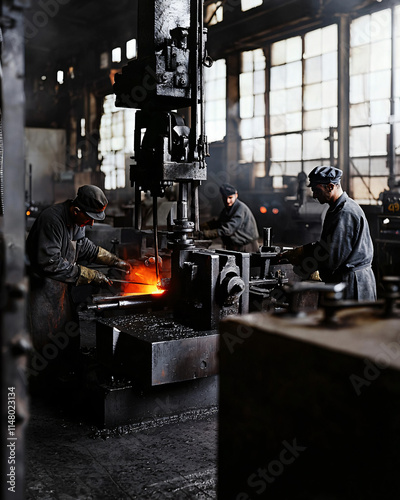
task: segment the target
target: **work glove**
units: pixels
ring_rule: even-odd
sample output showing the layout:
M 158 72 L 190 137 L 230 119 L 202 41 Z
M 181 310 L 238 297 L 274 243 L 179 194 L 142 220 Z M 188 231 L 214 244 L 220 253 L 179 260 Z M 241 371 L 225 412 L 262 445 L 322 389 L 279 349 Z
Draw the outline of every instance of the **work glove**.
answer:
M 205 239 L 214 239 L 219 237 L 217 229 L 210 229 L 208 230 L 204 230 L 203 233 Z
M 288 260 L 292 265 L 299 266 L 301 265 L 304 258 L 305 257 L 304 253 L 304 249 L 301 245 L 301 247 L 293 248 L 295 249 L 285 251 L 280 254 L 279 255 L 279 260 Z
M 128 274 L 131 270 L 131 266 L 128 262 L 121 259 L 114 254 L 108 251 L 101 247 L 99 247 L 98 254 L 95 261 L 97 263 L 106 265 L 110 267 L 115 267 L 124 271 Z
M 104 274 L 97 270 L 91 269 L 84 266 L 79 266 L 80 270 L 80 274 L 76 283 L 76 285 L 83 285 L 87 284 L 100 285 L 105 285 L 103 284 L 111 285 L 112 281 Z

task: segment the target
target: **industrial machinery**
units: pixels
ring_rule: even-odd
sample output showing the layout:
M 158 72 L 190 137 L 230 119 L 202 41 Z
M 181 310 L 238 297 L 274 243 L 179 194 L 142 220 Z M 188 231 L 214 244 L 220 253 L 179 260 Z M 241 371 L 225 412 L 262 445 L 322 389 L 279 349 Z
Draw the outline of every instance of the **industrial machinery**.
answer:
M 203 71 L 211 62 L 205 49 L 206 31 L 203 26 L 203 0 L 155 1 L 139 0 L 139 22 L 138 59 L 130 62 L 115 79 L 116 106 L 135 108 L 134 156 L 130 174 L 135 193 L 135 227 L 130 230 L 131 242 L 120 242 L 124 259 L 135 257 L 134 265 L 141 265 L 151 245 L 154 249 L 150 268 L 154 274 L 144 279 L 153 284 L 157 293 L 151 294 L 142 291 L 137 295 L 130 295 L 128 287 L 144 280 L 137 269 L 127 277 L 113 276 L 115 284 L 122 281 L 120 294 L 94 297 L 88 309 L 98 315 L 96 344 L 98 361 L 114 377 L 120 377 L 121 383 L 102 381 L 92 393 L 93 406 L 101 425 L 116 425 L 127 421 L 217 404 L 217 385 L 219 340 L 218 327 L 221 319 L 254 311 L 274 309 L 287 305 L 283 285 L 295 277 L 289 264 L 276 265 L 273 261 L 281 249 L 273 245 L 272 227 L 263 228 L 263 243 L 255 254 L 208 248 L 211 242 L 199 239 L 199 184 L 206 179 L 208 149 L 204 126 L 203 95 Z M 172 184 L 179 186 L 175 214 L 170 213 L 167 234 L 158 231 L 157 201 Z M 150 192 L 153 200 L 153 237 L 141 229 L 141 191 Z M 158 404 L 162 387 L 166 388 L 171 405 Z M 185 123 L 185 115 L 190 117 L 190 126 Z

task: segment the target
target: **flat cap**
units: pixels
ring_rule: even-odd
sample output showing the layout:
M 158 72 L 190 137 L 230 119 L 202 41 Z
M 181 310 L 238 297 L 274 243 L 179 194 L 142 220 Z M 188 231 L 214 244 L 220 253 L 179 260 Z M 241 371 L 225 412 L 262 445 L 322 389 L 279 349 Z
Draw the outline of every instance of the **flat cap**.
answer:
M 96 186 L 92 185 L 84 185 L 79 188 L 75 200 L 72 202 L 77 206 L 83 211 L 90 217 L 95 220 L 105 220 L 105 209 L 108 204 L 108 200 L 102 190 Z
M 327 184 L 331 183 L 335 184 L 339 183 L 341 178 L 343 174 L 343 171 L 339 169 L 332 166 L 317 166 L 308 174 L 310 185 L 309 183 L 309 188 L 318 184 Z
M 233 195 L 237 193 L 237 189 L 232 185 L 228 183 L 225 183 L 220 186 L 220 193 L 225 196 L 229 196 Z

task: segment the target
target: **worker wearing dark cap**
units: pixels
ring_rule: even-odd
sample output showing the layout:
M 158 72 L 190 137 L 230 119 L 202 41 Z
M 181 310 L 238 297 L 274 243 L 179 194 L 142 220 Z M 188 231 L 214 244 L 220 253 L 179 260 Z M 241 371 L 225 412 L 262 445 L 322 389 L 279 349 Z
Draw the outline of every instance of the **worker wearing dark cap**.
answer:
M 281 257 L 286 258 L 294 265 L 300 275 L 307 276 L 318 270 L 322 281 L 328 283 L 344 282 L 347 286 L 344 294 L 345 299 L 364 300 L 376 300 L 376 284 L 371 265 L 373 258 L 373 247 L 368 224 L 364 213 L 358 204 L 343 191 L 340 182 L 343 173 L 340 169 L 330 166 L 317 166 L 309 174 L 309 184 L 314 198 L 322 204 L 328 203 L 329 207 L 324 219 L 321 236 L 319 241 L 282 253 Z
M 46 368 L 49 363 L 62 359 L 76 357 L 79 353 L 79 324 L 77 312 L 71 297 L 72 286 L 88 284 L 108 287 L 112 282 L 104 274 L 97 270 L 88 268 L 86 264 L 98 263 L 119 268 L 126 271 L 130 270 L 130 264 L 95 244 L 85 236 L 85 226 L 92 226 L 95 221 L 105 220 L 105 211 L 108 201 L 102 190 L 95 185 L 84 185 L 78 189 L 76 198 L 47 208 L 38 216 L 29 233 L 26 246 L 29 263 L 30 284 L 29 317 L 31 336 L 35 351 L 32 362 L 33 373 L 39 370 L 39 365 Z
M 226 183 L 220 186 L 220 191 L 225 208 L 221 212 L 218 219 L 210 221 L 202 225 L 203 234 L 206 239 L 212 239 L 220 237 L 226 249 L 231 250 L 245 252 L 256 252 L 258 249 L 258 238 L 259 236 L 256 221 L 251 211 L 247 205 L 238 199 L 238 193 L 236 188 L 230 184 Z

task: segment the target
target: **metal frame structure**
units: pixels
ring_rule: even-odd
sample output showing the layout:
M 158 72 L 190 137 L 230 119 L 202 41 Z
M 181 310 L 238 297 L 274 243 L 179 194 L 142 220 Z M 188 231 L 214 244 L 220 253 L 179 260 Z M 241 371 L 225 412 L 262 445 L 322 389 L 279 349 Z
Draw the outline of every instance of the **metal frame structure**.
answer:
M 3 38 L 1 65 L 2 108 L 4 183 L 4 213 L 0 220 L 1 255 L 1 311 L 0 334 L 2 350 L 1 375 L 1 498 L 19 500 L 25 498 L 24 471 L 24 434 L 29 412 L 28 398 L 25 371 L 28 351 L 30 347 L 26 325 L 26 310 L 27 280 L 25 272 L 25 205 L 24 132 L 25 117 L 24 78 L 24 23 L 23 12 L 29 5 L 29 0 L 9 0 L 2 2 L 1 23 Z

